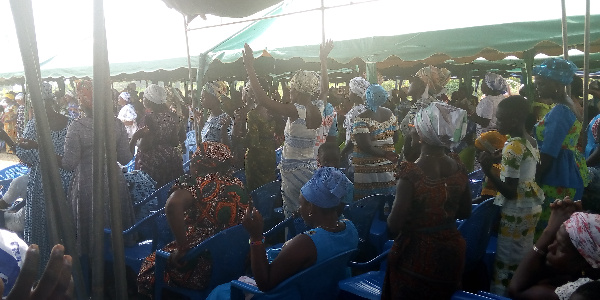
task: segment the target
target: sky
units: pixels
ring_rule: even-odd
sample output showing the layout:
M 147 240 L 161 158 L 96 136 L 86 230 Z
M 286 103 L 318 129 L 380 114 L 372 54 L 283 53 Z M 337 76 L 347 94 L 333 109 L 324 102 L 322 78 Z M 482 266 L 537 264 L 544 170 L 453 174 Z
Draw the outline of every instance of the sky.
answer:
M 510 0 L 496 1 L 462 0 L 449 1 L 431 0 L 404 1 L 394 0 L 382 0 L 350 7 L 326 10 L 326 33 L 336 41 L 375 35 L 389 35 L 482 25 L 530 20 L 557 19 L 561 17 L 560 0 Z M 169 8 L 160 0 L 104 0 L 109 56 L 110 63 L 144 61 L 187 56 L 182 14 Z M 40 60 L 42 62 L 59 54 L 51 63 L 67 67 L 92 62 L 92 0 L 32 0 Z M 0 55 L 0 73 L 23 70 L 9 1 L 0 1 Z M 287 34 L 285 28 L 278 40 L 258 41 L 259 48 L 272 48 L 280 44 L 289 44 L 290 40 L 299 44 L 312 40 L 321 33 L 321 15 L 319 11 L 288 17 L 297 20 L 297 34 Z M 189 31 L 190 52 L 193 57 L 207 50 L 245 26 L 245 24 Z M 229 22 L 234 20 L 207 15 L 207 21 L 197 18 L 191 22 L 190 28 Z M 580 15 L 585 13 L 585 0 L 567 0 L 567 15 Z M 320 0 L 301 0 L 292 5 L 312 3 L 314 7 L 320 6 Z M 352 0 L 325 0 L 326 6 L 338 5 Z M 600 5 L 592 3 L 592 14 L 600 14 Z M 359 6 L 363 8 L 357 11 L 365 13 L 357 15 L 353 13 Z

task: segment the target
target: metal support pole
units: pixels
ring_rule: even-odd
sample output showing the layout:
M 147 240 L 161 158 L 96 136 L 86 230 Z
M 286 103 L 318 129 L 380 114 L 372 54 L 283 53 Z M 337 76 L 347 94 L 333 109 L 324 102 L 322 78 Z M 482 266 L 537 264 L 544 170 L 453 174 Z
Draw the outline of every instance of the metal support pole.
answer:
M 190 93 L 190 97 L 192 105 L 192 109 L 193 108 L 195 107 L 194 102 L 193 83 L 194 81 L 193 73 L 191 65 L 191 60 L 189 44 L 188 29 L 188 23 L 185 15 L 181 15 L 183 16 L 186 45 L 187 56 L 188 66 L 188 74 Z M 186 89 L 185 94 L 187 94 L 187 90 Z
M 586 123 L 588 119 L 589 108 L 588 110 L 589 84 L 589 62 L 590 40 L 590 0 L 586 0 L 585 30 L 584 39 L 584 65 L 583 96 L 583 119 Z M 584 131 L 586 129 L 587 123 L 583 126 Z
M 562 17 L 561 21 L 562 27 L 562 35 L 563 55 L 564 59 L 568 60 L 569 59 L 568 50 L 568 33 L 567 26 L 566 13 L 566 9 L 565 0 L 561 0 L 562 10 Z M 566 88 L 567 95 L 570 97 L 571 95 L 571 88 L 569 84 Z
M 325 36 L 325 11 L 324 0 L 321 0 L 321 8 L 322 26 L 322 44 L 324 45 L 326 41 Z
M 72 255 L 72 271 L 75 284 L 76 299 L 87 299 L 87 294 L 83 278 L 79 259 L 76 253 L 75 232 L 71 208 L 66 202 L 57 160 L 52 142 L 49 124 L 45 106 L 41 99 L 41 77 L 40 73 L 32 5 L 31 0 L 10 0 L 11 8 L 25 72 L 27 85 L 32 106 L 36 116 L 36 126 L 38 149 L 40 160 L 40 166 L 46 209 L 46 224 L 49 237 L 51 243 L 64 243 L 66 252 Z

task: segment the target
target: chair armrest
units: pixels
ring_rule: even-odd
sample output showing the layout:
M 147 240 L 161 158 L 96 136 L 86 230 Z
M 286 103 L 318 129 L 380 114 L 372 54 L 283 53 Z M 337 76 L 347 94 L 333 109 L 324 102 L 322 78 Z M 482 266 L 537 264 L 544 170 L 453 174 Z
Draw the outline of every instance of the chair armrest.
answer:
M 388 255 L 389 255 L 390 249 L 387 249 L 387 250 L 383 252 L 374 258 L 369 261 L 362 263 L 355 262 L 351 261 L 348 264 L 349 267 L 360 269 L 369 269 L 374 267 L 380 264 L 383 260 L 387 259 Z
M 164 274 L 168 260 L 170 256 L 168 252 L 158 249 L 155 255 L 155 267 L 154 276 L 155 280 L 154 289 L 154 293 L 155 299 L 160 299 L 163 288 L 166 284 L 164 281 Z

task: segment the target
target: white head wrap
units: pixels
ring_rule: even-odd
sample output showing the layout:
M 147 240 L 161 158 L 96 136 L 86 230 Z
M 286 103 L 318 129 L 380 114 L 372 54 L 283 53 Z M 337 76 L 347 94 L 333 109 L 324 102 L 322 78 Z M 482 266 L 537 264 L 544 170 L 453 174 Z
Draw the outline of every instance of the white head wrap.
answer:
M 15 100 L 19 100 L 24 98 L 24 94 L 22 92 L 18 93 L 15 97 Z
M 123 92 L 121 93 L 120 93 L 119 97 L 122 98 L 129 103 L 130 101 L 131 96 L 130 95 L 128 92 Z
M 151 84 L 145 89 L 144 94 L 144 98 L 156 104 L 162 104 L 166 103 L 167 97 L 166 92 L 164 88 L 158 85 L 155 84 Z
M 580 212 L 574 212 L 568 220 L 563 223 L 572 243 L 585 260 L 594 268 L 596 269 L 600 268 L 600 215 Z
M 298 70 L 291 79 L 289 83 L 290 85 L 290 89 L 294 89 L 302 93 L 307 93 L 311 95 L 314 95 L 320 92 L 320 76 L 315 72 L 312 71 Z
M 429 145 L 440 146 L 448 148 L 457 143 L 465 136 L 467 127 L 467 114 L 465 110 L 457 108 L 451 105 L 441 102 L 433 102 L 428 106 L 421 109 L 415 116 L 414 123 L 417 132 L 422 140 Z
M 349 88 L 350 92 L 355 94 L 363 99 L 365 99 L 365 94 L 367 89 L 370 85 L 370 84 L 367 80 L 362 77 L 355 77 L 350 80 L 349 84 Z

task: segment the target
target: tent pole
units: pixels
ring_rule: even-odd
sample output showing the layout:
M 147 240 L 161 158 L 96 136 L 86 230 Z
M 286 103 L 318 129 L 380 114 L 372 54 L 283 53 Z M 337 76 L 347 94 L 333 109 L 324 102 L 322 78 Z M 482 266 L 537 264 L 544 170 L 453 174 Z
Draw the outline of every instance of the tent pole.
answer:
M 324 0 L 321 0 L 321 8 L 322 26 L 322 44 L 324 45 L 326 41 L 325 38 L 325 11 Z
M 87 293 L 83 279 L 80 262 L 76 249 L 75 236 L 75 231 L 71 209 L 66 202 L 57 160 L 51 138 L 49 123 L 41 93 L 41 77 L 40 72 L 32 4 L 31 0 L 24 1 L 10 0 L 10 4 L 25 72 L 27 87 L 30 93 L 30 101 L 36 116 L 36 129 L 43 188 L 46 207 L 46 224 L 51 244 L 63 242 L 67 253 L 72 255 L 72 271 L 75 284 L 76 299 L 87 299 Z
M 188 23 L 186 18 L 185 15 L 181 15 L 183 16 L 186 47 L 187 54 L 188 70 L 189 87 L 192 92 L 193 90 L 193 73 L 191 65 L 191 60 L 189 43 L 188 30 Z M 190 95 L 192 104 L 193 106 L 194 101 L 194 97 L 193 92 Z
M 589 86 L 589 62 L 590 40 L 590 0 L 586 0 L 585 30 L 584 39 L 584 69 L 583 92 L 583 99 L 582 103 L 583 107 L 583 121 L 587 122 L 589 110 L 588 108 Z M 584 131 L 587 126 L 586 122 L 584 125 Z M 584 136 L 588 136 L 584 134 Z
M 94 126 L 93 177 L 94 235 L 95 244 L 93 266 L 93 299 L 104 299 L 104 263 L 103 259 L 104 233 L 104 216 L 106 204 L 104 186 L 106 173 L 108 178 L 108 190 L 110 199 L 111 225 L 111 235 L 113 255 L 113 264 L 116 293 L 116 299 L 127 299 L 127 291 L 125 273 L 124 244 L 122 234 L 122 228 L 121 209 L 118 188 L 116 168 L 116 140 L 114 134 L 114 118 L 112 114 L 112 106 L 107 105 L 106 100 L 110 98 L 110 75 L 103 4 L 103 0 L 94 0 L 94 67 L 93 71 L 94 77 L 93 102 Z
M 565 0 L 561 0 L 562 10 L 562 16 L 561 20 L 562 28 L 562 35 L 563 55 L 564 59 L 568 60 L 569 59 L 568 50 L 568 33 L 567 26 L 566 13 L 566 9 Z M 569 84 L 566 88 L 567 95 L 570 97 L 571 95 L 571 88 Z

